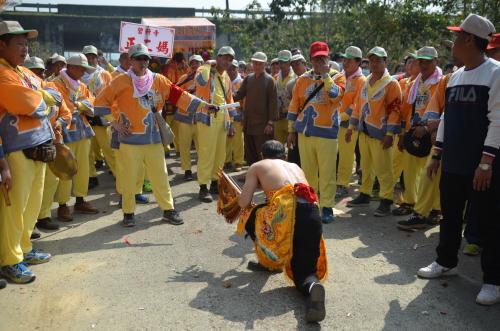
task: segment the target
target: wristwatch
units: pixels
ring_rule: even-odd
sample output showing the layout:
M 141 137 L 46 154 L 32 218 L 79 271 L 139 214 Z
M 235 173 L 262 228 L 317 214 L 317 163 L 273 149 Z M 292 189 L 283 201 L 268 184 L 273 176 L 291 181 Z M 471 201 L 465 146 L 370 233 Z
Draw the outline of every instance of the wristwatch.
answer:
M 480 163 L 482 164 L 478 164 L 480 165 L 478 166 L 480 170 L 485 171 L 489 171 L 491 169 L 491 165 L 487 163 Z

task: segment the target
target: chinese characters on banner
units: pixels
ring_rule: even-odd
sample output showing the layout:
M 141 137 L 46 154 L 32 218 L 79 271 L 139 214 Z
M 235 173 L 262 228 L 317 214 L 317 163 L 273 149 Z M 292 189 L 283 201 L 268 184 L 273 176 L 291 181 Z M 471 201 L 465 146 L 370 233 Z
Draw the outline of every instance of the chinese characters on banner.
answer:
M 133 23 L 125 22 L 121 22 L 120 34 L 119 51 L 121 53 L 127 52 L 132 45 L 141 43 L 147 46 L 151 55 L 152 56 L 168 58 L 172 57 L 175 30 L 171 28 L 149 26 Z

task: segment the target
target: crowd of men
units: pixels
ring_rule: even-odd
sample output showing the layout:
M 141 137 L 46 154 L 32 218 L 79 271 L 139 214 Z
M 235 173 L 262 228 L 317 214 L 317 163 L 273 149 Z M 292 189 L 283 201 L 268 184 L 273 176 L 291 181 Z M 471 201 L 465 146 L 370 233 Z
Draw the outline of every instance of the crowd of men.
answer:
M 184 221 L 175 208 L 165 160 L 173 146 L 179 155 L 185 180 L 194 180 L 191 152 L 194 144 L 197 154 L 196 177 L 199 185 L 198 200 L 209 203 L 217 193 L 218 169 L 238 171 L 261 160 L 261 145 L 274 139 L 287 146 L 287 160 L 300 165 L 310 186 L 318 193 L 321 222 L 326 225 L 334 221 L 333 205 L 348 196 L 353 174 L 357 173 L 360 184 L 359 195 L 346 203 L 351 208 L 369 205 L 377 195 L 380 200 L 373 216 L 408 216 L 396 225 L 402 229 L 421 229 L 440 224 L 440 238 L 436 261 L 417 272 L 420 277 L 433 278 L 455 272 L 465 210 L 467 253 L 478 254 L 481 250 L 484 285 L 476 301 L 490 305 L 500 300 L 500 244 L 496 239 L 500 233 L 500 165 L 497 157 L 500 144 L 500 63 L 500 38 L 493 24 L 484 17 L 472 14 L 458 27 L 448 27 L 454 32 L 453 65 L 442 72 L 438 52 L 427 44 L 404 58 L 404 71 L 389 75 L 388 54 L 381 46 L 372 47 L 364 57 L 361 48 L 351 46 L 333 58 L 326 43 L 318 41 L 311 44 L 307 57 L 299 49 L 283 50 L 270 62 L 264 52 L 256 52 L 249 63 L 235 60 L 235 51 L 229 46 L 219 48 L 215 57 L 192 55 L 186 63 L 180 53 L 159 70 L 151 70 L 152 57 L 144 45 L 135 45 L 121 55 L 117 68 L 106 62 L 95 45 L 84 46 L 82 52 L 66 58 L 56 53 L 46 61 L 28 55 L 28 40 L 37 37 L 38 31 L 24 29 L 15 21 L 0 21 L 0 165 L 3 194 L 0 198 L 0 263 L 4 277 L 15 283 L 29 283 L 36 277 L 27 265 L 50 261 L 51 254 L 33 248 L 31 241 L 35 228 L 54 230 L 60 226 L 51 218 L 52 203 L 57 202 L 57 221 L 71 222 L 75 214 L 98 214 L 98 210 L 87 201 L 88 190 L 99 184 L 96 170 L 106 164 L 115 180 L 125 227 L 135 226 L 135 203 L 148 203 L 143 191 L 152 191 L 167 223 L 180 226 Z M 63 144 L 72 151 L 79 169 L 71 178 L 61 178 L 46 165 L 54 161 L 57 145 Z M 157 117 L 160 113 L 176 135 L 172 145 L 163 144 Z M 72 209 L 68 205 L 72 193 L 76 200 Z M 225 107 L 239 101 L 239 107 Z

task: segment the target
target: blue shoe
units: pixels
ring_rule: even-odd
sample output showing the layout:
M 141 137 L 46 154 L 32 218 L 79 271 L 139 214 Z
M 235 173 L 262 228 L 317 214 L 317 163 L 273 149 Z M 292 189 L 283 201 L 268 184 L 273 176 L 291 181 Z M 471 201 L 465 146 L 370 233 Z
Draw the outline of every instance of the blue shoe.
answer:
M 327 224 L 331 223 L 335 221 L 332 208 L 328 208 L 324 207 L 322 209 L 322 214 L 321 219 L 322 223 Z
M 19 284 L 25 284 L 34 281 L 36 277 L 32 271 L 23 263 L 19 263 L 14 265 L 2 267 L 2 273 L 4 277 L 13 282 Z
M 44 263 L 49 262 L 51 258 L 51 254 L 43 252 L 37 249 L 33 248 L 29 253 L 25 254 L 23 263 L 30 265 L 40 264 Z
M 142 194 L 137 194 L 136 193 L 135 198 L 136 203 L 142 204 L 146 204 L 150 202 L 149 201 L 148 197 Z

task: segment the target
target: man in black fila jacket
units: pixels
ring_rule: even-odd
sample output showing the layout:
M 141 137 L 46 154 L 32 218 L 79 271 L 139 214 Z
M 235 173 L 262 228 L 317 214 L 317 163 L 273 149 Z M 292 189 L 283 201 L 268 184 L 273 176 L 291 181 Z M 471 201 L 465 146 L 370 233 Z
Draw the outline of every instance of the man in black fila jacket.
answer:
M 485 53 L 488 43 L 495 31 L 493 24 L 486 18 L 471 13 L 459 27 L 448 27 L 456 34 L 452 54 L 465 65 L 453 73 L 447 85 L 444 115 L 439 126 L 436 143 L 433 153 L 433 159 L 428 168 L 428 173 L 431 177 L 437 172 L 442 155 L 442 172 L 440 185 L 443 219 L 440 225 L 440 240 L 437 249 L 437 258 L 435 262 L 419 270 L 417 274 L 423 278 L 434 278 L 455 274 L 458 261 L 457 256 L 462 236 L 463 212 L 467 201 L 477 207 L 477 217 L 481 241 L 484 243 L 481 263 L 483 272 L 483 287 L 475 300 L 479 304 L 490 305 L 500 302 L 500 113 L 500 62 L 486 58 Z

